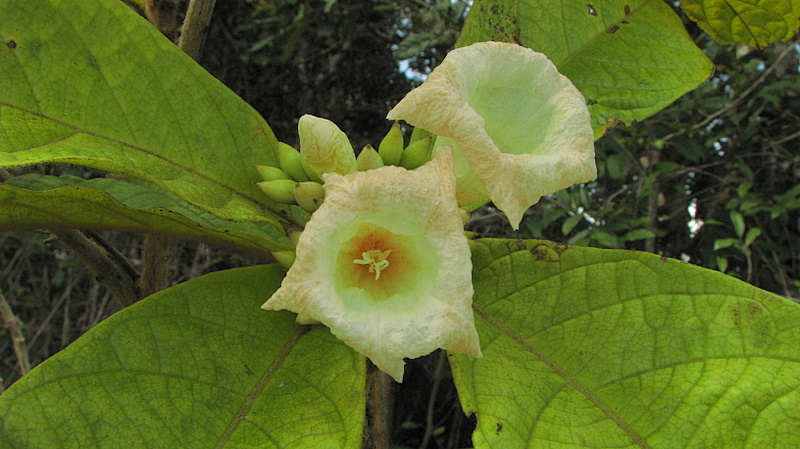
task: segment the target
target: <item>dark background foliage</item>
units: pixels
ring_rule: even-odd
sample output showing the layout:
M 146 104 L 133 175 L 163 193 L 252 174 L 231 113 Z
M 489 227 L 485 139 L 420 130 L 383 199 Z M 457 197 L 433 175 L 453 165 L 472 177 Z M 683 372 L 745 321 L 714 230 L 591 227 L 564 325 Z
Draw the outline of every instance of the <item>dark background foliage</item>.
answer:
M 598 180 L 551 195 L 529 210 L 519 232 L 513 232 L 502 214 L 490 205 L 477 210 L 466 227 L 480 236 L 547 239 L 570 244 L 649 251 L 722 271 L 792 299 L 799 296 L 798 237 L 800 230 L 800 82 L 797 42 L 772 45 L 766 49 L 718 45 L 687 21 L 694 39 L 717 66 L 713 78 L 645 122 L 617 127 L 597 142 Z M 200 63 L 265 116 L 280 140 L 297 144 L 296 121 L 305 112 L 333 120 L 350 136 L 355 148 L 378 143 L 391 124 L 382 118 L 393 105 L 439 63 L 456 39 L 466 11 L 466 3 L 447 0 L 229 0 L 218 2 Z M 42 361 L 120 308 L 70 253 L 47 234 L 10 232 L 0 235 L 0 289 L 21 321 L 32 365 Z M 395 441 L 403 447 L 468 447 L 474 423 L 462 413 L 443 358 L 438 352 L 410 364 L 406 382 L 395 389 Z M 169 264 L 170 283 L 177 283 L 211 271 L 258 262 L 225 250 L 191 242 L 172 242 Z M 19 377 L 18 363 L 5 329 L 0 327 L 0 391 Z M 140 260 L 141 236 L 106 232 L 102 236 L 136 265 Z M 175 36 L 185 4 L 161 0 L 160 22 L 166 35 Z

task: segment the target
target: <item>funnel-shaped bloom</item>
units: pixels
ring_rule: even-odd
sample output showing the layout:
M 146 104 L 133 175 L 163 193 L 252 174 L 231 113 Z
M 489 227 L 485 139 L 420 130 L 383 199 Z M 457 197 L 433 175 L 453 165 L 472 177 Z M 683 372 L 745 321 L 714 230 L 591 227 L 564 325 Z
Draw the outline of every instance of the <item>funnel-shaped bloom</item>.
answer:
M 408 94 L 388 115 L 389 120 L 402 120 L 438 134 L 437 147 L 444 145 L 457 147 L 464 158 L 455 157 L 459 183 L 459 204 L 465 206 L 490 199 L 506 213 L 512 225 L 517 229 L 526 209 L 537 202 L 540 197 L 577 183 L 592 180 L 597 176 L 594 158 L 593 136 L 588 109 L 581 93 L 544 55 L 515 44 L 495 42 L 482 42 L 451 51 L 421 86 Z
M 455 198 L 455 178 L 451 152 L 443 149 L 434 160 L 414 171 L 392 165 L 342 176 L 335 173 L 325 175 L 325 201 L 312 216 L 297 244 L 297 257 L 281 286 L 262 308 L 274 310 L 287 309 L 327 325 L 333 334 L 370 359 L 377 366 L 398 381 L 402 381 L 405 358 L 417 358 L 439 348 L 480 356 L 480 349 L 472 312 L 471 257 Z
M 299 119 L 298 126 L 298 131 L 300 142 L 300 152 L 305 158 L 310 168 L 318 175 L 333 172 L 343 174 L 351 173 L 357 170 L 356 160 L 353 148 L 346 134 L 335 124 L 329 120 L 306 114 Z

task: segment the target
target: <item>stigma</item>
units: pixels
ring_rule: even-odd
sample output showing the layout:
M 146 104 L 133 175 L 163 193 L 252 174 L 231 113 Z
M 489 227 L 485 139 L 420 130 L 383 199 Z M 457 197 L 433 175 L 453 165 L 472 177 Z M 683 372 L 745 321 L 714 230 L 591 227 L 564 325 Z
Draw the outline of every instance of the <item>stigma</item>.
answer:
M 362 259 L 357 259 L 353 260 L 353 263 L 363 265 L 369 265 L 369 273 L 375 272 L 375 280 L 380 279 L 381 271 L 386 269 L 389 265 L 387 258 L 392 250 L 383 251 L 377 250 L 370 250 L 362 253 Z

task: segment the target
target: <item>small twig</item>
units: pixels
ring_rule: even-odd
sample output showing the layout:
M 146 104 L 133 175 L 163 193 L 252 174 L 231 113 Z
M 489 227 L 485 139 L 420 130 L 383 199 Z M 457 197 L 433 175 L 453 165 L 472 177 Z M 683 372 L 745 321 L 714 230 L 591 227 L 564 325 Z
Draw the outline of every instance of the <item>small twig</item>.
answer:
M 3 325 L 8 331 L 12 341 L 13 347 L 19 366 L 21 376 L 27 374 L 31 369 L 24 336 L 20 328 L 20 320 L 16 317 L 2 293 L 0 291 L 0 317 L 2 317 Z M 0 386 L 3 384 L 0 381 Z
M 703 128 L 720 116 L 726 113 L 730 110 L 739 106 L 758 86 L 762 84 L 771 73 L 775 71 L 781 61 L 794 50 L 794 46 L 799 42 L 797 38 L 788 43 L 787 47 L 779 54 L 771 65 L 746 89 L 735 99 L 729 104 L 706 117 L 705 119 L 691 127 L 692 130 Z M 662 139 L 666 142 L 686 131 L 681 130 L 668 135 Z
M 652 253 L 656 253 L 656 237 L 658 229 L 658 214 L 659 190 L 658 181 L 654 180 L 649 194 L 647 200 L 647 216 L 648 220 L 646 224 L 646 228 L 653 233 L 653 236 L 645 238 L 645 251 Z M 649 161 L 648 168 L 648 172 L 651 172 L 653 168 L 660 162 L 660 152 L 659 148 L 652 144 L 648 144 L 647 149 Z M 651 138 L 647 141 L 652 142 L 652 130 L 649 129 Z
M 365 448 L 378 449 L 389 449 L 391 437 L 392 383 L 393 382 L 390 376 L 379 369 L 370 362 L 368 362 L 367 383 L 368 405 L 367 403 L 368 419 L 368 436 L 365 440 Z
M 196 61 L 199 61 L 207 30 L 211 20 L 216 0 L 190 0 L 181 31 L 181 35 L 178 44 L 179 48 Z
M 433 383 L 428 403 L 426 419 L 426 427 L 422 442 L 419 447 L 421 449 L 426 449 L 434 429 L 434 409 L 445 366 L 445 363 L 447 359 L 447 352 L 444 350 L 439 350 L 439 357 L 433 375 Z
M 105 286 L 120 303 L 125 307 L 132 305 L 141 298 L 136 281 L 138 276 L 134 270 L 120 254 L 103 246 L 96 240 L 90 239 L 80 231 L 74 230 L 51 230 L 52 234 L 56 236 L 63 244 L 77 255 L 88 269 L 94 274 L 98 282 Z
M 800 131 L 796 132 L 782 138 L 781 139 L 770 143 L 770 147 L 775 147 L 789 141 L 794 139 L 800 137 Z

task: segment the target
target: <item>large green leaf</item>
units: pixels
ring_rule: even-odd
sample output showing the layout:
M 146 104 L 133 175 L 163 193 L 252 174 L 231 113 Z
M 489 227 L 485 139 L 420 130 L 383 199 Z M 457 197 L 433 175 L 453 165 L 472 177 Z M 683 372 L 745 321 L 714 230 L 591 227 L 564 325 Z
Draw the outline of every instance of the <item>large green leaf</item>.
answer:
M 493 40 L 515 42 L 546 54 L 554 63 L 582 92 L 590 105 L 593 126 L 599 135 L 608 126 L 615 126 L 620 119 L 625 122 L 643 119 L 662 109 L 709 77 L 713 65 L 690 39 L 680 19 L 663 0 L 600 0 L 567 2 L 556 0 L 476 0 L 463 29 L 458 45 L 467 45 L 478 41 Z
M 690 18 L 695 21 L 710 35 L 717 41 L 724 44 L 740 44 L 763 48 L 771 43 L 790 39 L 800 24 L 800 0 L 681 0 L 681 6 Z
M 233 222 L 221 219 L 209 213 L 199 210 L 152 184 L 106 178 L 84 179 L 72 176 L 59 177 L 30 174 L 8 181 L 7 185 L 0 185 L 0 229 L 106 229 L 135 232 L 152 232 L 245 249 L 249 251 L 265 253 L 292 249 L 289 239 L 273 226 L 263 222 Z
M 480 360 L 457 354 L 450 359 L 464 410 L 477 413 L 478 427 L 473 437 L 476 448 L 641 448 L 664 449 L 707 448 L 733 449 L 738 448 L 800 448 L 800 305 L 725 275 L 645 253 L 572 247 L 537 241 L 481 241 L 474 252 L 475 313 L 484 356 Z
M 5 449 L 174 448 L 360 448 L 365 406 L 365 360 L 321 327 L 310 330 L 293 323 L 294 314 L 259 310 L 259 306 L 277 289 L 284 272 L 273 266 L 261 266 L 211 274 L 158 293 L 109 318 L 60 353 L 43 363 L 0 396 L 0 447 Z
M 10 167 L 57 161 L 89 166 L 154 183 L 195 205 L 227 219 L 242 220 L 265 219 L 265 207 L 271 203 L 254 185 L 259 179 L 253 164 L 277 165 L 275 137 L 266 123 L 255 111 L 183 53 L 142 18 L 118 0 L 4 0 L 0 2 L 0 36 L 5 44 L 0 46 L 0 166 Z

